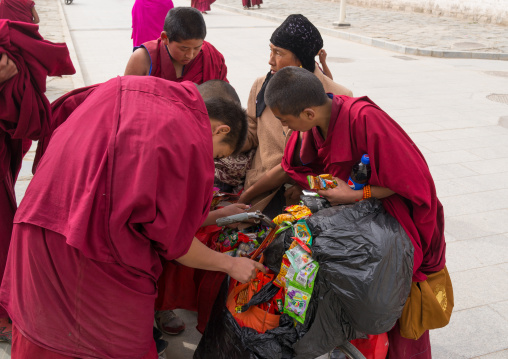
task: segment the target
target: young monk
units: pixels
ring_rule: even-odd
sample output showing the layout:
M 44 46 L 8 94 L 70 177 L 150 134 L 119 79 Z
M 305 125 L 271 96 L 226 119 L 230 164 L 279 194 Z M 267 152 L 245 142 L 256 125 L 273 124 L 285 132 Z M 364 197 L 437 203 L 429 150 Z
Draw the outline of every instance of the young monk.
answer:
M 413 282 L 420 282 L 426 279 L 426 274 L 439 271 L 445 267 L 444 209 L 437 197 L 434 183 L 424 157 L 410 138 L 395 121 L 366 97 L 356 98 L 326 94 L 320 81 L 307 71 L 294 67 L 287 67 L 276 74 L 266 88 L 265 101 L 281 124 L 294 130 L 287 144 L 281 165 L 276 167 L 258 182 L 255 186 L 265 186 L 264 190 L 271 189 L 291 178 L 304 188 L 308 188 L 307 175 L 332 174 L 340 184 L 336 188 L 317 192 L 333 205 L 353 203 L 372 196 L 381 200 L 386 211 L 397 219 L 411 239 L 414 247 Z M 417 341 L 401 337 L 398 324 L 389 333 L 389 357 L 398 359 L 413 358 L 423 359 L 431 358 L 429 331 L 425 332 Z M 358 162 L 364 153 L 369 155 L 371 166 L 370 190 L 353 190 L 346 183 L 354 163 Z
M 286 202 L 284 198 L 283 191 L 275 192 L 256 193 L 250 189 L 267 171 L 280 164 L 286 143 L 292 131 L 287 127 L 282 125 L 274 116 L 271 110 L 267 108 L 264 99 L 265 90 L 271 79 L 276 73 L 287 66 L 297 66 L 302 67 L 315 75 L 323 85 L 327 92 L 331 92 L 342 95 L 352 95 L 350 90 L 334 82 L 324 74 L 320 70 L 316 65 L 315 58 L 323 47 L 323 40 L 317 28 L 304 15 L 290 15 L 273 33 L 270 40 L 270 56 L 269 60 L 270 72 L 265 76 L 258 78 L 253 85 L 249 97 L 247 111 L 249 118 L 249 135 L 243 151 L 256 148 L 251 168 L 247 173 L 243 193 L 239 202 L 256 204 L 261 210 L 268 205 L 267 214 L 272 217 L 279 214 Z M 286 196 L 298 198 L 301 190 L 297 185 L 286 192 Z
M 204 40 L 206 36 L 206 25 L 202 15 L 198 10 L 188 7 L 177 7 L 170 10 L 165 19 L 164 28 L 159 39 L 147 42 L 135 50 L 130 58 L 125 71 L 125 75 L 154 76 L 177 82 L 188 81 L 200 84 L 209 80 L 216 79 L 227 81 L 227 68 L 222 54 L 209 43 Z
M 213 159 L 229 155 L 241 148 L 247 128 L 244 112 L 237 104 L 217 97 L 203 99 L 193 83 L 178 84 L 151 77 L 118 77 L 98 86 L 89 96 L 55 132 L 16 215 L 7 270 L 0 294 L 0 302 L 8 311 L 14 324 L 12 356 L 18 358 L 157 358 L 152 332 L 156 282 L 162 270 L 159 256 L 193 267 L 225 272 L 242 282 L 252 279 L 263 266 L 246 258 L 233 258 L 209 249 L 192 236 L 208 214 L 211 198 L 214 172 Z
M 0 19 L 5 19 L 13 21 L 18 21 L 32 23 L 37 24 L 40 22 L 38 14 L 36 10 L 34 1 L 30 0 L 0 0 Z

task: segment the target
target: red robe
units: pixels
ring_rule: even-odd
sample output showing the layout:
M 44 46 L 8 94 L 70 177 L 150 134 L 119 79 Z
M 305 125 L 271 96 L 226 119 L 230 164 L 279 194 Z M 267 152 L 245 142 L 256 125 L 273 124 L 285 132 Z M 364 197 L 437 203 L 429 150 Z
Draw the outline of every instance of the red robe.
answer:
M 214 171 L 210 123 L 204 103 L 193 83 L 176 84 L 152 77 L 129 76 L 113 79 L 97 87 L 55 132 L 15 217 L 12 243 L 4 282 L 0 290 L 0 303 L 5 306 L 17 329 L 34 344 L 63 355 L 82 357 L 121 358 L 142 358 L 152 345 L 153 308 L 156 295 L 156 282 L 162 271 L 161 257 L 167 260 L 176 259 L 187 253 L 195 233 L 208 214 L 212 193 Z
M 0 19 L 6 19 L 14 21 L 18 21 L 30 23 L 33 23 L 33 18 L 32 9 L 35 5 L 34 1 L 30 0 L 0 0 Z
M 200 52 L 191 62 L 184 67 L 183 75 L 179 78 L 177 78 L 175 69 L 168 51 L 160 39 L 147 42 L 142 45 L 148 52 L 151 59 L 150 76 L 154 76 L 177 82 L 187 81 L 191 81 L 197 84 L 201 84 L 210 80 L 217 79 L 227 81 L 227 69 L 223 55 L 212 45 L 208 42 L 204 41 Z
M 309 188 L 306 176 L 310 174 L 317 175 L 324 173 L 329 173 L 347 182 L 353 165 L 365 154 L 369 154 L 372 172 L 369 185 L 391 188 L 396 194 L 382 200 L 384 208 L 399 221 L 409 236 L 415 249 L 414 254 L 413 281 L 422 281 L 426 279 L 425 273 L 439 271 L 445 266 L 444 216 L 443 208 L 437 197 L 434 183 L 424 157 L 413 142 L 397 123 L 366 97 L 360 98 L 352 98 L 345 96 L 334 96 L 331 117 L 327 137 L 325 141 L 316 127 L 303 134 L 299 165 L 292 162 L 299 133 L 294 131 L 288 142 L 282 162 L 283 169 L 303 188 Z M 390 346 L 390 357 L 405 358 L 411 350 L 406 349 L 406 354 L 391 351 L 401 349 L 402 344 Z M 407 341 L 420 347 L 413 352 L 419 354 L 421 346 L 417 341 Z M 428 341 L 428 332 L 419 340 Z M 428 351 L 423 358 L 430 353 L 430 342 Z M 401 339 L 399 334 L 390 332 Z
M 12 78 L 0 84 L 0 235 L 0 281 L 3 275 L 11 236 L 13 218 L 17 206 L 14 191 L 15 179 L 21 167 L 23 154 L 23 140 L 36 140 L 50 132 L 48 125 L 51 115 L 49 102 L 45 96 L 47 76 L 56 76 L 75 73 L 66 44 L 57 44 L 44 40 L 38 32 L 38 25 L 0 20 L 0 53 L 6 53 L 17 66 L 18 74 Z M 4 309 L 0 307 L 0 317 L 6 317 Z

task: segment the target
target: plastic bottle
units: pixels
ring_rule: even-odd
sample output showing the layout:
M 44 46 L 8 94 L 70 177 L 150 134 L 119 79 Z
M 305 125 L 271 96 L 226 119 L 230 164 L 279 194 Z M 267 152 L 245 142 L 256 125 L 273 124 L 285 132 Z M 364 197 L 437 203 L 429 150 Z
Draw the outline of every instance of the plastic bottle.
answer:
M 354 165 L 352 169 L 351 174 L 348 181 L 348 185 L 355 190 L 359 190 L 363 188 L 368 182 L 370 178 L 371 174 L 370 159 L 368 154 L 364 154 L 359 162 Z

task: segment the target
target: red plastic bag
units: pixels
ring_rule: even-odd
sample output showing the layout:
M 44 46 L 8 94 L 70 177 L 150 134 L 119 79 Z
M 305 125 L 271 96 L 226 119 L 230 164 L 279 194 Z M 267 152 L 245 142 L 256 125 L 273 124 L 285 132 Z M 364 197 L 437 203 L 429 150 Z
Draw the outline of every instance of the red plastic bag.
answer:
M 379 335 L 368 335 L 368 339 L 355 339 L 350 342 L 364 355 L 366 359 L 385 359 L 388 352 L 388 347 L 389 345 L 387 332 Z

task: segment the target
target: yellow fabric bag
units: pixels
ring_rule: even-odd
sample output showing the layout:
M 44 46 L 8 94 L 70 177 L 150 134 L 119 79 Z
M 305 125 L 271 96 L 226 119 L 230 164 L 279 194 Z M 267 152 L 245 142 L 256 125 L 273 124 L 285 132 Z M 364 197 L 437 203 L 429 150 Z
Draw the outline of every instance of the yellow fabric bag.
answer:
M 442 270 L 428 275 L 425 281 L 412 283 L 410 295 L 407 300 L 400 319 L 399 318 L 400 331 L 401 337 L 417 340 L 427 330 L 440 328 L 446 326 L 449 322 L 454 305 L 453 290 L 451 280 L 446 267 Z

